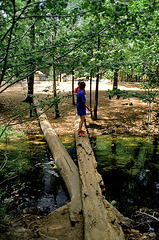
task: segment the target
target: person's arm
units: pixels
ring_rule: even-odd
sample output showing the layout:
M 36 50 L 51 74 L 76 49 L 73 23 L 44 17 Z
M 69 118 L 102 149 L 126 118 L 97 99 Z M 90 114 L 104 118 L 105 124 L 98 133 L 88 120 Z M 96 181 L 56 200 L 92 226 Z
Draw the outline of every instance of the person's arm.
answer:
M 81 104 L 85 106 L 89 111 L 93 111 L 92 110 L 91 108 L 87 106 L 86 101 L 85 95 L 84 94 L 84 90 L 83 93 L 81 95 Z
M 92 108 L 88 107 L 85 103 L 85 107 L 90 111 L 92 111 Z

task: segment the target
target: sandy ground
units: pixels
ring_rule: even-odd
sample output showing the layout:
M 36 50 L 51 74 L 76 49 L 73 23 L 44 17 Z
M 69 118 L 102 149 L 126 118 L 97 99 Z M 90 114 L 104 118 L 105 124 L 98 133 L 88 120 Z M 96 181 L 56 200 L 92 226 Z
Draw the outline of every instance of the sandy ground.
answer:
M 89 130 L 90 134 L 113 133 L 126 134 L 145 135 L 149 134 L 153 135 L 153 134 L 157 135 L 159 133 L 158 129 L 159 125 L 158 120 L 156 117 L 158 109 L 154 104 L 152 104 L 151 123 L 148 124 L 148 105 L 137 98 L 129 99 L 117 99 L 116 96 L 110 100 L 106 92 L 108 89 L 112 89 L 112 83 L 99 83 L 99 90 L 98 113 L 98 120 L 94 121 L 91 117 L 90 112 L 88 112 L 86 117 L 87 121 L 87 126 Z M 65 112 L 58 119 L 54 119 L 54 115 L 50 109 L 47 113 L 47 115 L 52 125 L 57 132 L 57 134 L 74 134 L 74 118 L 76 114 L 76 106 L 72 106 L 72 99 L 64 99 L 64 104 L 58 108 Z M 130 84 L 119 84 L 120 90 L 137 91 L 143 91 L 140 84 Z M 59 83 L 58 88 L 61 92 L 65 93 L 72 90 L 71 83 L 67 83 Z M 87 105 L 91 104 L 90 103 L 90 99 L 89 82 L 86 82 L 86 93 Z M 95 83 L 93 83 L 92 88 L 92 108 L 94 108 L 95 96 Z M 36 89 L 37 93 L 43 89 L 45 83 L 38 84 Z M 50 87 L 53 85 L 50 83 Z M 75 83 L 76 88 L 77 83 Z
M 90 134 L 100 134 L 104 133 L 107 134 L 111 133 L 143 135 L 158 135 L 159 131 L 159 122 L 157 117 L 158 108 L 155 104 L 151 104 L 151 123 L 148 123 L 148 105 L 137 98 L 127 99 L 117 99 L 116 96 L 110 100 L 105 90 L 112 89 L 112 83 L 100 83 L 99 86 L 98 114 L 98 118 L 95 122 L 91 117 L 90 112 L 88 112 L 86 118 L 87 126 L 89 130 Z M 19 109 L 25 108 L 29 107 L 26 104 L 21 102 L 26 98 L 27 91 L 26 82 L 23 82 L 22 85 L 19 84 L 11 88 L 7 89 L 4 93 L 0 94 L 0 108 L 1 112 L 0 119 L 0 124 L 6 125 L 15 114 L 19 114 Z M 61 113 L 59 118 L 55 119 L 54 108 L 50 109 L 46 112 L 48 118 L 53 127 L 58 134 L 74 134 L 74 118 L 76 114 L 76 105 L 74 106 L 71 98 L 63 98 L 63 104 L 58 106 Z M 39 95 L 39 98 L 46 98 L 49 93 L 52 97 L 52 82 L 45 81 L 41 82 L 37 81 L 36 80 L 34 90 L 35 88 L 35 95 Z M 119 88 L 122 90 L 137 91 L 142 91 L 141 87 L 139 83 L 133 84 L 126 83 L 124 84 L 119 84 Z M 71 83 L 63 82 L 65 83 L 59 83 L 57 88 L 61 91 L 61 94 L 66 95 L 72 88 Z M 86 84 L 86 97 L 87 105 L 89 105 L 90 98 L 89 83 L 88 81 Z M 29 120 L 29 122 L 21 124 L 16 125 L 16 129 L 22 129 L 27 123 L 30 129 L 32 124 Z M 92 90 L 92 108 L 94 108 L 95 96 L 95 90 Z M 21 118 L 15 118 L 12 122 L 19 122 Z M 29 111 L 25 111 L 25 117 L 29 117 Z M 93 84 L 92 89 L 95 89 L 95 82 Z M 75 81 L 75 88 L 77 84 Z

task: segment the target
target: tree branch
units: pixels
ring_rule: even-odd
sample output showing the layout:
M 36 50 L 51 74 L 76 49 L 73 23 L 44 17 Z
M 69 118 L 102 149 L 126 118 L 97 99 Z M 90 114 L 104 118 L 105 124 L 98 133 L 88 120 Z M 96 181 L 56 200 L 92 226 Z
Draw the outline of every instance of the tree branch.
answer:
M 5 159 L 1 165 L 0 170 L 1 172 L 7 163 L 7 158 L 8 160 L 6 153 L 4 154 L 5 158 Z
M 30 52 L 26 52 L 25 54 L 29 55 L 32 54 L 40 52 L 47 51 L 48 50 L 49 51 L 51 49 L 61 47 L 69 46 L 74 44 L 75 43 L 70 43 L 68 44 L 61 45 L 57 46 L 59 45 L 49 47 L 39 50 L 35 50 Z M 24 53 L 22 53 L 21 54 L 17 54 L 11 57 L 10 58 L 10 59 L 18 56 L 24 55 Z
M 13 117 L 6 126 L 5 126 L 0 135 L 0 139 L 1 138 L 3 134 L 9 126 L 13 125 L 9 123 L 11 123 L 11 122 L 23 114 L 23 111 L 24 113 L 27 109 L 28 111 L 28 108 L 25 108 L 21 113 Z
M 62 58 L 67 55 L 71 52 L 78 48 L 82 45 L 87 42 L 93 38 L 97 36 L 104 31 L 107 27 L 106 26 L 103 28 L 98 32 L 92 36 L 91 36 L 88 38 L 82 41 L 81 41 L 75 45 L 72 49 L 66 52 L 66 53 L 59 57 L 54 59 L 56 61 Z
M 31 1 L 32 0 L 28 0 L 25 7 L 24 7 L 22 11 L 14 22 L 14 26 L 20 18 L 21 16 L 24 12 L 28 6 L 28 5 Z M 13 28 L 14 27 L 13 24 L 12 25 L 7 31 L 4 35 L 1 40 L 1 42 L 4 40 L 7 35 Z M 16 0 L 12 1 L 15 2 L 15 1 Z
M 151 215 L 141 211 L 141 208 L 140 210 L 139 214 L 140 213 L 147 216 L 152 218 L 156 220 L 157 221 L 159 221 L 159 219 Z
M 34 21 L 30 27 L 26 30 L 24 34 L 20 37 L 11 42 L 11 44 L 17 41 L 22 39 L 27 33 L 35 23 L 37 21 Z
M 16 15 L 15 11 L 16 13 L 15 6 L 15 0 L 13 0 L 13 10 L 14 8 L 13 22 L 10 30 L 10 34 L 8 43 L 6 51 L 6 54 L 4 58 L 4 63 L 2 72 L 0 82 L 0 86 L 1 84 L 1 83 L 3 80 L 6 70 L 7 61 L 9 50 L 12 37 L 12 34 L 15 23 L 15 13 Z
M 58 15 L 33 15 L 24 17 L 20 17 L 20 19 L 24 19 L 36 17 L 34 18 L 60 18 L 73 17 L 80 16 L 85 14 L 89 12 L 91 12 L 91 10 L 88 10 L 90 11 L 86 11 L 81 13 L 76 14 L 72 14 Z
M 5 80 L 5 84 L 4 82 L 0 87 L 0 88 L 4 87 L 8 82 L 9 84 L 9 82 L 12 78 L 16 76 L 16 74 L 13 74 L 9 79 Z M 32 65 L 30 64 L 28 64 L 28 65 L 23 68 L 25 69 L 27 68 Z M 20 74 L 20 73 L 19 72 L 19 74 Z
M 55 105 L 56 100 L 53 100 L 51 105 L 50 105 L 43 111 L 37 116 L 33 118 L 25 120 L 11 124 L 11 122 L 20 116 L 27 110 L 29 110 L 29 108 L 25 108 L 21 113 L 13 117 L 4 128 L 1 133 L 0 135 L 0 139 L 4 133 L 9 126 L 13 126 L 19 124 L 21 124 L 25 122 L 29 122 L 34 120 L 38 118 L 38 117 L 44 113 L 46 113 L 49 109 Z M 65 98 L 66 97 L 68 96 L 62 96 L 61 99 Z M 33 108 L 33 109 L 37 107 L 36 106 L 34 107 Z
M 102 33 L 107 27 L 106 25 L 105 27 L 104 27 L 95 34 L 86 39 L 82 40 L 84 41 L 79 41 L 76 45 L 69 50 L 59 57 L 55 58 L 54 59 L 55 62 L 66 56 L 73 51 L 81 46 L 85 43 L 88 42 L 88 41 Z M 44 65 L 40 67 L 39 67 L 35 70 L 19 79 L 18 79 L 7 86 L 2 90 L 0 92 L 1 93 L 11 86 L 20 81 L 24 79 L 30 75 L 31 74 L 35 73 L 36 71 L 37 70 L 41 70 L 39 69 L 43 68 L 47 66 L 47 64 Z M 51 65 L 49 64 L 48 64 L 49 67 Z

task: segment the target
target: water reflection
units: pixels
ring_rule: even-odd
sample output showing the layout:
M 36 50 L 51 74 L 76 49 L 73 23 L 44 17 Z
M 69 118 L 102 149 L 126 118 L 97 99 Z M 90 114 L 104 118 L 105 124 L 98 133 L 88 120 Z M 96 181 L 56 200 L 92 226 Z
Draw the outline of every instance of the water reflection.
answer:
M 95 154 L 96 159 L 98 163 L 98 172 L 102 175 L 106 188 L 106 197 L 108 201 L 116 200 L 118 209 L 128 217 L 132 210 L 134 213 L 134 208 L 146 207 L 155 209 L 159 208 L 159 162 L 159 138 L 147 138 L 110 135 L 96 135 L 91 137 L 91 144 Z M 77 161 L 76 151 L 75 146 L 75 140 L 74 136 L 65 135 L 60 137 L 61 141 L 67 149 L 72 158 Z
M 135 208 L 146 207 L 155 209 L 159 208 L 159 138 L 146 138 L 121 136 L 99 135 L 91 137 L 91 142 L 98 165 L 98 172 L 102 175 L 106 189 L 106 197 L 108 201 L 116 200 L 117 207 L 124 215 L 128 216 Z M 6 155 L 7 157 L 7 162 L 4 169 L 0 176 L 0 182 L 4 182 L 1 186 L 1 203 L 8 202 L 9 210 L 17 209 L 21 210 L 30 207 L 39 207 L 47 213 L 63 205 L 69 201 L 67 191 L 62 180 L 59 175 L 53 160 L 50 155 L 43 137 L 35 136 L 29 136 L 29 137 L 10 140 L 9 143 L 1 142 L 0 153 L 0 166 L 3 162 Z M 74 136 L 70 135 L 60 136 L 60 138 L 73 160 L 77 163 L 75 140 Z M 14 177 L 12 181 L 6 179 Z
M 6 143 L 3 141 L 1 141 L 0 150 L 0 165 L 4 162 L 4 157 L 7 153 L 7 162 L 5 168 L 1 172 L 0 179 L 1 187 L 0 191 L 1 201 L 1 213 L 6 207 L 8 212 L 13 211 L 17 212 L 31 207 L 40 207 L 41 212 L 45 214 L 51 212 L 57 208 L 69 202 L 69 197 L 63 181 L 59 175 L 58 171 L 50 154 L 45 141 L 42 136 L 31 135 L 21 138 L 11 139 Z
M 92 147 L 94 151 L 96 159 L 98 163 L 98 170 L 101 174 L 103 178 L 105 184 L 106 190 L 106 198 L 111 201 L 116 200 L 118 209 L 125 214 L 128 214 L 128 209 L 136 207 L 134 206 L 143 207 L 153 208 L 159 209 L 158 183 L 159 184 L 159 138 L 145 138 L 137 137 L 115 136 L 105 135 L 103 136 L 95 136 L 91 137 Z
M 60 135 L 59 137 L 62 143 L 68 152 L 72 159 L 75 163 L 76 164 L 78 164 L 77 155 L 76 149 L 75 136 L 73 135 Z

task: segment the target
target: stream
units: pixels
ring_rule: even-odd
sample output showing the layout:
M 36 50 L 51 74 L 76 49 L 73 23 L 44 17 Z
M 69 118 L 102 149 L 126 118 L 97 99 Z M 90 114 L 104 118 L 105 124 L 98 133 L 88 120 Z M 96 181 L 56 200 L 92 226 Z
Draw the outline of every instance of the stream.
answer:
M 137 209 L 145 207 L 155 209 L 158 211 L 159 207 L 159 142 L 159 138 L 147 137 L 128 136 L 110 135 L 96 135 L 90 136 L 90 140 L 98 165 L 97 169 L 102 176 L 105 186 L 106 190 L 105 194 L 107 200 L 111 202 L 114 201 L 116 202 L 115 206 L 117 207 L 120 212 L 127 216 L 131 216 L 131 213 L 136 207 Z M 60 136 L 61 140 L 64 145 L 68 151 L 75 161 L 77 161 L 76 151 L 74 145 L 75 143 L 74 136 Z
M 102 135 L 98 136 L 92 136 L 91 139 L 92 147 L 98 163 L 98 172 L 102 175 L 106 190 L 106 197 L 108 201 L 115 200 L 117 209 L 125 215 L 131 217 L 131 212 L 134 212 L 134 209 L 146 208 L 155 209 L 158 211 L 159 207 L 159 144 L 159 138 L 147 137 L 126 136 L 110 135 Z
M 69 202 L 69 196 L 67 190 L 63 181 L 59 174 L 49 151 L 46 141 L 42 135 L 31 134 L 31 135 L 14 138 L 10 139 L 6 142 L 5 140 L 1 141 L 0 146 L 0 163 L 1 167 L 0 184 L 1 185 L 0 192 L 1 206 L 0 210 L 0 214 L 3 215 L 10 213 L 15 213 L 31 209 L 31 213 L 42 215 L 46 215 L 51 212 Z
M 106 198 L 109 202 L 115 201 L 115 205 L 120 212 L 129 217 L 134 209 L 139 209 L 145 207 L 159 210 L 159 138 L 143 137 L 139 137 L 111 135 L 96 135 L 90 137 L 91 144 L 98 164 L 98 171 L 102 176 L 105 184 L 106 192 L 105 190 Z M 69 202 L 69 197 L 63 181 L 60 176 L 49 151 L 44 136 L 31 134 L 31 135 L 11 139 L 6 142 L 5 140 L 1 141 L 0 150 L 0 160 L 1 168 L 0 183 L 1 187 L 0 191 L 1 203 L 0 214 L 6 214 L 12 212 L 25 211 L 30 208 L 37 213 L 45 215 L 64 205 Z M 59 137 L 76 164 L 77 164 L 77 159 L 75 143 L 75 138 L 71 135 L 64 135 Z

